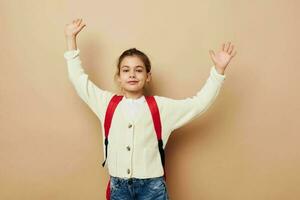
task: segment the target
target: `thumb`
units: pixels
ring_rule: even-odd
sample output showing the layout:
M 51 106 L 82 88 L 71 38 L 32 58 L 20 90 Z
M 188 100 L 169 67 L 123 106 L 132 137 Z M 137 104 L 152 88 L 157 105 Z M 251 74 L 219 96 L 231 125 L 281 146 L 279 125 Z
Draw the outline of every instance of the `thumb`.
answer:
M 78 27 L 78 32 L 82 30 L 86 25 L 87 24 L 81 24 L 79 28 Z
M 210 56 L 213 61 L 215 60 L 215 54 L 213 50 L 209 50 L 209 52 Z

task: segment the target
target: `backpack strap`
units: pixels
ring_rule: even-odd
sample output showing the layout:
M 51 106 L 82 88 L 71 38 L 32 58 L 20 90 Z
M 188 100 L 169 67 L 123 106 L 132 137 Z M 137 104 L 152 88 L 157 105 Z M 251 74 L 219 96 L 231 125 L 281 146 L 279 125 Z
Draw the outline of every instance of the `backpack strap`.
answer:
M 102 164 L 103 168 L 106 162 L 107 157 L 108 137 L 110 128 L 113 115 L 116 108 L 120 101 L 122 100 L 123 96 L 114 95 L 111 99 L 107 108 L 104 122 L 105 138 L 105 143 L 104 141 L 105 147 L 105 159 Z
M 146 100 L 150 109 L 153 121 L 156 134 L 157 138 L 159 151 L 161 159 L 161 161 L 164 171 L 164 177 L 166 180 L 165 165 L 165 155 L 163 146 L 162 133 L 162 129 L 160 115 L 158 107 L 155 99 L 154 96 L 146 96 Z
M 153 122 L 157 138 L 158 143 L 158 147 L 161 159 L 161 161 L 164 171 L 164 177 L 166 180 L 165 163 L 165 154 L 163 146 L 162 133 L 162 129 L 160 115 L 158 107 L 155 99 L 154 96 L 145 96 L 148 106 L 151 112 Z M 112 118 L 115 110 L 120 101 L 122 100 L 123 96 L 114 95 L 110 101 L 108 106 L 106 112 L 104 123 L 105 137 L 105 159 L 102 165 L 104 167 L 106 162 L 107 156 L 108 139 L 109 131 L 111 124 Z

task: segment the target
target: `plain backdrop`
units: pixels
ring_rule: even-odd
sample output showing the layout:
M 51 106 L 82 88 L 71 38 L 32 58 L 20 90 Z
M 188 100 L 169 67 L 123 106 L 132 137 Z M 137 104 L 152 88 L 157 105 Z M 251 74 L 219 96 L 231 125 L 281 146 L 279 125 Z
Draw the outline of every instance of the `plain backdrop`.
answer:
M 172 133 L 166 151 L 167 187 L 172 200 L 284 200 L 300 200 L 300 158 L 299 143 L 300 79 L 299 0 L 257 0 L 249 1 L 227 0 L 135 1 L 131 0 L 125 1 L 52 0 L 44 1 L 32 0 L 22 1 L 0 0 L 0 41 L 1 46 L 0 59 L 0 200 L 95 200 L 104 199 L 108 175 L 101 165 L 103 158 L 101 133 L 99 120 L 78 96 L 68 79 L 66 62 L 63 57 L 66 47 L 64 35 L 64 25 L 77 18 L 83 18 L 87 25 L 78 36 L 78 46 L 85 71 L 89 74 L 89 78 L 101 88 L 112 91 L 117 89 L 113 80 L 118 56 L 126 49 L 135 47 L 145 52 L 151 60 L 153 69 L 152 73 L 151 94 L 177 99 L 191 97 L 201 89 L 209 75 L 210 68 L 213 64 L 209 56 L 209 49 L 219 51 L 223 42 L 231 41 L 238 52 L 226 70 L 226 79 L 217 99 L 203 115 Z

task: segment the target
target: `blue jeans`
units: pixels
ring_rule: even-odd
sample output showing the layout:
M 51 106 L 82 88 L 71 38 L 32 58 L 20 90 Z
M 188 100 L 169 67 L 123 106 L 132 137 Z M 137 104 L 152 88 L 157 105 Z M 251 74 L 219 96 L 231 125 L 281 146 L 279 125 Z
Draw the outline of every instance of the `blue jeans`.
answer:
M 163 176 L 161 177 L 142 179 L 132 178 L 128 179 L 124 179 L 116 177 L 110 176 L 110 188 L 111 200 L 169 200 L 166 184 L 166 183 Z

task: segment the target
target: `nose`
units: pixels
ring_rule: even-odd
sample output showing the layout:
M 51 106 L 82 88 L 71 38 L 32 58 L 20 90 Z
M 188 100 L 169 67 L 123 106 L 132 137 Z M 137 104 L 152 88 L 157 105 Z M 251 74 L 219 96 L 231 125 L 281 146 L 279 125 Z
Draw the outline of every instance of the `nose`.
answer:
M 133 71 L 131 71 L 129 75 L 131 77 L 135 77 L 135 72 Z

